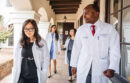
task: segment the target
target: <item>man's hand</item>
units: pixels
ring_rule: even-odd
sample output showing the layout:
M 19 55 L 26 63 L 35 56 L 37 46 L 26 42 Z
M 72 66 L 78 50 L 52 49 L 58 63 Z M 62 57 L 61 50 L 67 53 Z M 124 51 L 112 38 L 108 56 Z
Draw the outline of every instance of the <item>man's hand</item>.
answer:
M 76 67 L 72 67 L 71 72 L 72 70 L 72 75 L 75 75 L 77 71 Z
M 64 48 L 64 45 L 61 45 L 61 48 Z
M 60 55 L 60 52 L 58 52 L 58 55 Z
M 114 74 L 115 71 L 111 69 L 108 69 L 103 72 L 106 77 L 111 78 L 115 75 Z

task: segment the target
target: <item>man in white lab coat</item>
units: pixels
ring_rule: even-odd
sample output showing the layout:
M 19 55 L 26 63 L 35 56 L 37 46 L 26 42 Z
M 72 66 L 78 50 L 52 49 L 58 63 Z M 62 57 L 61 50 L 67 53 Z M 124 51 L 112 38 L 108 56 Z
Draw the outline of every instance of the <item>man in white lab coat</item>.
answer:
M 99 18 L 99 9 L 97 5 L 95 4 L 91 4 L 84 8 L 84 18 L 86 22 L 87 23 L 83 25 L 78 28 L 74 42 L 74 44 L 72 52 L 71 62 L 72 70 L 72 74 L 76 74 L 77 72 L 77 83 L 108 83 L 109 79 L 110 77 L 111 79 L 114 75 L 114 73 L 119 73 L 120 52 L 120 49 L 119 36 L 117 32 L 114 27 L 114 26 L 111 25 L 100 21 Z

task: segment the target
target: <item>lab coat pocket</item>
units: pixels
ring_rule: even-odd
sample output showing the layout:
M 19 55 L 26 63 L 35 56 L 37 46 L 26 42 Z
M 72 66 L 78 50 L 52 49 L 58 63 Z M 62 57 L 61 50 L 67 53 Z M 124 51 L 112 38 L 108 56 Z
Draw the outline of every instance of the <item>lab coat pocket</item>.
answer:
M 12 81 L 11 79 L 12 83 L 16 83 L 17 72 L 15 68 L 13 66 L 12 71 Z
M 83 36 L 82 38 L 81 36 L 81 41 L 84 47 L 85 44 L 86 46 L 88 42 L 88 36 Z
M 40 75 L 39 78 L 40 76 L 40 81 L 39 79 L 40 83 L 46 83 L 47 76 L 47 72 L 40 70 L 38 70 L 38 74 Z
M 99 37 L 99 45 L 100 49 L 99 47 L 100 53 L 100 58 L 105 59 L 108 55 L 109 42 L 109 38 L 107 34 L 101 34 Z

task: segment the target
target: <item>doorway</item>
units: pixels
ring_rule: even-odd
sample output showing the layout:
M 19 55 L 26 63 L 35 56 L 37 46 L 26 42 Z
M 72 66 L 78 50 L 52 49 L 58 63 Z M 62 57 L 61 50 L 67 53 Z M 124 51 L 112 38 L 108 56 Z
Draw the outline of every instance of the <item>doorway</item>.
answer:
M 69 35 L 69 33 L 70 29 L 74 29 L 74 23 L 72 22 L 63 22 L 65 23 L 61 22 L 58 22 L 57 25 L 60 37 L 60 40 L 63 45 L 64 45 L 66 40 Z

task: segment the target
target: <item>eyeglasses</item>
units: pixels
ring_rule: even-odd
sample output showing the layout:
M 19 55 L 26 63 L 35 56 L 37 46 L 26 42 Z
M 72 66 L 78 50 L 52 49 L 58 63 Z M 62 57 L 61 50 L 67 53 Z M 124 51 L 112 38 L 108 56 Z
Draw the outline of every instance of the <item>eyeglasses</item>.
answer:
M 27 28 L 29 29 L 25 28 L 24 31 L 27 32 L 29 31 L 30 32 L 34 31 L 34 28 Z

